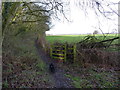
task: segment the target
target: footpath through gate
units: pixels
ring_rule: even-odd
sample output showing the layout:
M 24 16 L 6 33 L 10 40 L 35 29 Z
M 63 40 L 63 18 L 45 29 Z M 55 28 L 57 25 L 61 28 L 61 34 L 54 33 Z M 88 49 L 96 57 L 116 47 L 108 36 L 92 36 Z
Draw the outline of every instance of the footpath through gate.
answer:
M 51 58 L 57 60 L 61 62 L 75 62 L 76 58 L 76 44 L 71 44 L 73 45 L 69 44 L 63 44 L 57 43 L 52 45 L 51 44 L 50 54 Z

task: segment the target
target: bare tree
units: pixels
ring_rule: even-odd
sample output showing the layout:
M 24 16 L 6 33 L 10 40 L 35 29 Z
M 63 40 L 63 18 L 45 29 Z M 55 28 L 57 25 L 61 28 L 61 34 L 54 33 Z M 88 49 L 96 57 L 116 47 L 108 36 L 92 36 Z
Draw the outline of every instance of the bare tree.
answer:
M 99 14 L 101 14 L 108 19 L 112 19 L 110 17 L 115 14 L 119 16 L 120 16 L 117 11 L 117 8 L 119 3 L 118 2 L 116 3 L 110 1 L 112 0 L 74 0 L 74 3 L 81 9 L 86 13 L 84 14 L 87 14 L 87 10 L 90 9 L 94 10 L 94 11 L 98 17 Z
M 86 16 L 89 16 L 89 10 L 92 10 L 95 14 L 97 18 L 96 19 L 98 22 L 97 26 L 94 26 L 95 29 L 100 30 L 104 37 L 105 40 L 106 34 L 104 34 L 103 29 L 104 25 L 102 19 L 101 21 L 101 17 L 105 20 L 103 21 L 111 22 L 116 28 L 113 29 L 117 29 L 118 24 L 117 23 L 117 17 L 120 17 L 120 15 L 118 11 L 119 11 L 118 8 L 118 6 L 120 3 L 113 0 L 74 0 L 75 5 L 83 11 Z
M 97 18 L 95 19 L 98 20 L 98 27 L 97 25 L 96 29 L 100 30 L 104 37 L 106 35 L 103 32 L 102 27 L 101 29 L 102 25 L 101 18 L 99 17 L 103 17 L 105 21 L 106 20 L 110 20 L 114 24 L 118 25 L 115 23 L 115 19 L 114 16 L 117 17 L 117 16 L 120 17 L 119 13 L 118 12 L 118 8 L 117 10 L 119 3 L 111 0 L 43 0 L 40 2 L 38 3 L 41 3 L 42 7 L 43 5 L 49 13 L 49 15 L 52 15 L 52 19 L 53 18 L 57 19 L 56 18 L 60 20 L 60 16 L 61 18 L 60 14 L 62 14 L 67 21 L 70 21 L 68 17 L 67 18 L 68 14 L 67 11 L 69 11 L 70 7 L 69 9 L 70 3 L 73 3 L 79 8 L 83 11 L 86 16 L 88 15 L 89 17 L 89 10 L 92 10 L 95 14 Z

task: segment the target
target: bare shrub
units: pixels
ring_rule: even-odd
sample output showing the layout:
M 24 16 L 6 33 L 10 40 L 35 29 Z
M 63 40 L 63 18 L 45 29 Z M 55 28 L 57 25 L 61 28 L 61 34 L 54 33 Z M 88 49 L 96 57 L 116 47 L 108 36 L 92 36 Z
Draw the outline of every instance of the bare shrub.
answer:
M 78 58 L 76 59 L 79 59 L 80 62 L 84 64 L 87 63 L 89 63 L 97 65 L 97 66 L 102 65 L 116 67 L 118 67 L 118 54 L 119 56 L 118 52 L 111 52 L 105 51 L 98 49 L 83 49 L 80 51 L 78 51 L 82 54 L 78 54 Z

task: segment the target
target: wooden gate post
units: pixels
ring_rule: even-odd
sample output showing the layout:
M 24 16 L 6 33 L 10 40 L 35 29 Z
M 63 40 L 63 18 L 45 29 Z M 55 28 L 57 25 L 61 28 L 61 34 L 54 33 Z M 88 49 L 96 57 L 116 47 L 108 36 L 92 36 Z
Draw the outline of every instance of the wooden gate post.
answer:
M 76 59 L 76 45 L 75 43 L 73 49 L 75 50 L 73 51 L 74 55 L 74 63 Z
M 53 52 L 52 47 L 53 49 L 53 45 L 51 45 L 50 50 L 50 57 L 53 58 L 52 54 Z
M 65 63 L 67 58 L 66 57 L 66 47 L 67 45 L 65 43 L 64 50 L 64 61 Z

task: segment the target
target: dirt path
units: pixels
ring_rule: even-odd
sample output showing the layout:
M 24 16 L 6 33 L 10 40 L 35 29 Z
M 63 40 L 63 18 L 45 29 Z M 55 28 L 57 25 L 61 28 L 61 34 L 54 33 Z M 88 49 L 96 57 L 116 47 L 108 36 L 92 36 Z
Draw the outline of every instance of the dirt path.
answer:
M 52 81 L 56 84 L 53 86 L 56 88 L 74 88 L 71 84 L 71 80 L 68 78 L 64 76 L 65 72 L 65 71 L 58 67 L 59 65 L 52 60 L 51 59 L 51 58 L 46 55 L 45 54 L 43 50 L 41 50 L 43 49 L 37 46 L 39 45 L 35 44 L 35 46 L 39 55 L 41 59 L 42 60 L 46 63 L 48 71 L 47 69 L 48 72 L 50 70 L 48 68 L 50 63 L 53 63 L 55 66 L 56 71 L 53 75 L 53 73 L 49 73 Z

